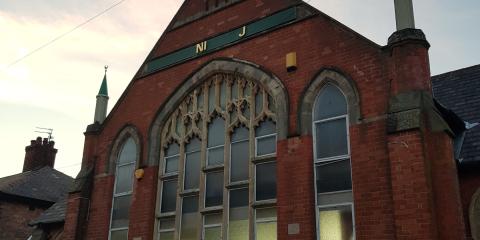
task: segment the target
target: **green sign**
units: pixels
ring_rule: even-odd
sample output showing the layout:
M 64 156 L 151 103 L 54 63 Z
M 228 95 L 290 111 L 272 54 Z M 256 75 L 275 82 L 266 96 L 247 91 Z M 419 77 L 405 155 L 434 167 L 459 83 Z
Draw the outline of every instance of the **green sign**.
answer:
M 269 16 L 236 29 L 216 36 L 194 45 L 173 52 L 152 60 L 146 64 L 142 74 L 146 75 L 180 63 L 220 49 L 239 42 L 247 38 L 259 35 L 270 29 L 277 27 L 297 19 L 295 6 Z

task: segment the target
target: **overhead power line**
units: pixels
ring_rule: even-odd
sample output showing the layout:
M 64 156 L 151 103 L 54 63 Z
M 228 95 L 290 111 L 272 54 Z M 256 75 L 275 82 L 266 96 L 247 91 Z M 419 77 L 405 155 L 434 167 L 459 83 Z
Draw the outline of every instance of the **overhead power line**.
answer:
M 61 39 L 67 35 L 82 27 L 99 17 L 126 1 L 127 0 L 120 0 L 99 13 L 88 19 L 82 23 L 76 26 L 70 30 L 61 34 L 49 41 L 35 49 L 29 52 L 23 56 L 9 64 L 8 64 L 6 68 L 8 68 L 18 63 L 37 52 L 50 45 Z

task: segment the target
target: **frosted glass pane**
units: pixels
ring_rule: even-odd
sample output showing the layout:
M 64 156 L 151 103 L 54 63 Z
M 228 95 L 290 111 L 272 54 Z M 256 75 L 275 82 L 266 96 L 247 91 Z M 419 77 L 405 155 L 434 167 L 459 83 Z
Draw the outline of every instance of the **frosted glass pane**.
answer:
M 126 195 L 128 196 L 115 197 L 113 200 L 112 217 L 112 221 L 111 228 L 117 228 L 128 227 L 129 219 L 129 212 L 131 200 L 131 195 Z
M 277 240 L 277 223 L 275 222 L 268 222 L 266 223 L 257 223 L 256 228 L 256 240 Z
M 230 182 L 234 182 L 239 181 L 248 180 L 249 174 L 249 141 L 244 141 L 240 142 L 232 143 L 231 148 L 231 177 Z
M 161 211 L 162 213 L 175 211 L 176 209 L 176 198 L 177 180 L 173 180 L 175 181 L 167 181 L 163 182 L 162 197 Z
M 174 240 L 174 232 L 163 232 L 159 234 L 160 238 L 159 236 L 159 240 Z
M 275 123 L 269 120 L 270 121 L 265 121 L 261 123 L 260 124 L 255 130 L 255 136 L 258 137 L 272 134 L 276 132 L 276 128 Z
M 224 147 L 216 147 L 218 148 L 209 149 L 207 154 L 208 158 L 207 165 L 209 166 L 220 165 L 224 163 Z
M 352 210 L 350 206 L 343 206 L 339 207 L 319 210 L 319 230 L 320 240 L 353 240 L 353 231 Z
M 117 231 L 112 231 L 111 234 L 110 240 L 127 240 L 128 238 L 128 230 L 119 230 Z
M 249 236 L 249 227 L 248 214 L 249 210 L 248 203 L 248 189 L 240 189 L 238 190 L 231 190 L 230 195 L 230 203 L 229 234 L 229 240 L 248 240 Z
M 223 201 L 223 172 L 216 172 L 214 173 L 208 173 L 206 177 L 205 207 L 210 207 L 215 206 L 222 205 Z
M 316 175 L 317 193 L 335 192 L 336 191 L 351 190 L 352 188 L 351 174 L 350 165 L 350 160 L 346 159 L 348 160 L 343 160 L 321 164 L 316 166 Z
M 220 145 L 224 145 L 225 139 L 225 123 L 223 119 L 224 118 L 216 118 L 209 124 L 208 129 L 208 147 L 218 146 Z
M 195 152 L 191 153 L 186 153 L 185 174 L 184 188 L 185 190 L 192 189 L 196 189 L 199 187 L 200 169 L 200 157 L 201 153 L 199 152 Z
M 181 234 L 180 239 L 183 240 L 197 240 L 197 233 L 199 224 L 198 220 L 198 196 L 194 197 L 186 197 L 183 199 L 182 210 Z
M 277 215 L 276 210 L 276 208 L 261 208 L 256 210 L 256 220 L 258 221 L 267 220 L 276 219 Z
M 328 84 L 321 91 L 315 102 L 314 116 L 314 120 L 319 120 L 347 114 L 347 105 L 346 100 L 344 96 L 338 88 L 332 85 Z
M 165 151 L 165 155 L 166 157 L 175 155 L 179 154 L 179 150 L 180 148 L 178 144 L 174 143 L 172 145 L 171 143 Z
M 348 145 L 346 123 L 346 119 L 342 118 L 337 120 L 319 123 L 315 123 L 316 131 L 316 149 L 317 159 L 344 155 L 348 155 Z
M 221 227 L 208 227 L 210 228 L 206 228 L 204 234 L 204 240 L 222 240 L 221 235 Z
M 213 214 L 209 215 L 205 215 L 204 218 L 204 228 L 205 226 L 204 233 L 204 239 L 207 240 L 221 240 L 221 230 L 222 218 L 222 214 Z
M 173 229 L 175 228 L 175 219 L 173 218 L 169 219 L 164 219 L 160 220 L 160 230 L 164 230 Z
M 123 146 L 119 156 L 118 163 L 120 165 L 122 164 L 135 162 L 136 158 L 136 145 L 133 139 L 131 138 L 129 138 L 125 143 Z
M 276 163 L 267 163 L 265 164 L 258 164 L 256 167 L 256 200 L 258 201 L 262 200 L 275 199 L 276 197 Z
M 116 177 L 116 182 L 115 193 L 124 193 L 132 191 L 133 183 L 133 173 L 135 168 L 134 164 L 129 164 L 131 165 L 125 165 L 117 168 Z
M 178 171 L 178 167 L 179 157 L 177 156 L 173 156 L 175 157 L 171 157 L 165 158 L 165 173 L 173 173 Z
M 257 140 L 257 146 L 256 152 L 257 150 L 257 156 L 262 156 L 276 153 L 276 135 L 274 135 L 269 137 L 259 138 Z
M 221 224 L 222 222 L 222 214 L 209 214 L 204 216 L 204 224 L 207 225 Z

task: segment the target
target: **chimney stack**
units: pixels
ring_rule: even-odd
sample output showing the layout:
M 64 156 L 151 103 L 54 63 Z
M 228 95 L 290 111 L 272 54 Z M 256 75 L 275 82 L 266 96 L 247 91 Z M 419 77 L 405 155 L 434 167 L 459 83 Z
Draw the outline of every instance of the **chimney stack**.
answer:
M 397 31 L 410 28 L 413 29 L 415 28 L 414 15 L 412 0 L 394 0 L 395 5 L 395 9 L 396 21 Z
M 37 170 L 46 166 L 53 168 L 55 161 L 55 157 L 58 150 L 54 148 L 54 141 L 50 141 L 46 138 L 42 139 L 42 138 L 38 136 L 36 140 L 32 140 L 30 145 L 25 148 L 25 152 L 26 152 L 24 161 L 23 172 Z

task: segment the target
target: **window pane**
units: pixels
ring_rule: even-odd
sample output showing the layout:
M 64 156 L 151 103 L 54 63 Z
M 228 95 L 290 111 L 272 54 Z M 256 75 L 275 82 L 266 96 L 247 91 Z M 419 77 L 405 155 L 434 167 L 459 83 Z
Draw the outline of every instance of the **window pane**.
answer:
M 336 191 L 351 190 L 352 188 L 350 160 L 342 160 L 316 165 L 316 175 L 317 193 L 335 192 Z
M 208 99 L 209 112 L 212 112 L 214 110 L 215 104 L 215 81 L 212 81 L 212 82 L 209 87 L 209 101 Z
M 207 165 L 209 166 L 220 165 L 224 163 L 224 146 L 210 149 L 209 148 L 207 154 L 208 158 Z
M 192 189 L 196 189 L 199 187 L 200 169 L 200 157 L 201 153 L 199 152 L 195 152 L 191 153 L 187 153 L 186 155 L 185 172 L 185 177 L 184 188 L 185 190 Z
M 319 234 L 321 240 L 349 240 L 353 239 L 353 231 L 352 210 L 351 206 L 339 206 L 339 207 L 324 209 L 319 209 Z
M 238 129 L 237 127 L 232 135 L 232 137 L 231 141 L 234 142 L 245 140 L 248 140 L 249 138 L 249 130 L 245 127 L 239 127 Z
M 205 207 L 210 207 L 215 206 L 222 205 L 223 201 L 223 172 L 216 172 L 214 173 L 208 173 L 206 177 L 206 184 L 205 203 Z
M 158 235 L 160 235 L 159 240 L 174 240 L 174 232 L 162 232 Z
M 262 156 L 276 153 L 276 135 L 273 135 L 273 136 L 261 138 L 257 138 L 256 154 L 258 154 L 255 156 Z
M 179 157 L 177 156 L 173 156 L 175 157 L 171 157 L 165 158 L 165 173 L 173 173 L 178 171 L 178 167 Z
M 342 118 L 337 120 L 319 123 L 315 123 L 316 133 L 316 149 L 317 159 L 336 156 L 347 155 L 348 153 L 347 128 L 346 130 L 346 119 Z
M 317 205 L 332 205 L 344 203 L 352 203 L 353 201 L 353 196 L 352 191 L 348 191 L 346 192 L 341 192 L 329 194 L 317 194 Z
M 204 236 L 204 240 L 222 240 L 221 235 L 221 227 L 209 227 L 205 229 Z
M 249 200 L 248 199 L 248 189 L 241 189 L 237 190 L 230 190 L 230 205 L 229 228 L 229 236 L 228 240 L 248 240 L 249 236 L 249 224 L 248 220 L 249 210 L 248 204 Z
M 190 141 L 186 146 L 186 151 L 187 153 L 196 151 L 200 151 L 201 149 L 201 142 L 198 138 L 194 138 L 190 140 Z
M 118 163 L 119 165 L 127 163 L 131 163 L 136 161 L 136 145 L 133 139 L 131 138 L 129 138 L 125 143 L 123 146 L 119 156 Z
M 255 136 L 258 137 L 273 134 L 276 132 L 276 128 L 275 123 L 269 120 L 270 121 L 265 121 L 260 124 L 255 130 Z
M 174 181 L 167 181 L 163 182 L 162 197 L 161 211 L 162 213 L 175 211 L 176 207 L 176 198 L 177 180 L 172 180 Z
M 165 155 L 166 157 L 170 156 L 177 155 L 179 154 L 179 150 L 180 148 L 178 144 L 177 143 L 173 143 L 168 146 L 168 147 L 165 151 Z
M 256 115 L 258 115 L 262 112 L 263 108 L 263 94 L 261 89 L 259 89 L 255 97 L 255 109 Z
M 117 168 L 117 170 L 115 178 L 116 180 L 115 193 L 124 193 L 132 191 L 133 183 L 133 176 L 134 168 L 135 168 L 134 164 L 129 164 L 131 165 L 125 165 Z
M 264 223 L 257 223 L 256 230 L 256 240 L 276 240 L 277 238 L 277 226 L 276 222 L 268 222 Z
M 268 163 L 264 164 L 260 164 L 256 165 L 256 200 L 258 201 L 272 199 L 276 199 L 276 163 Z
M 110 240 L 127 240 L 128 238 L 128 230 L 119 230 L 117 231 L 112 231 L 111 234 Z
M 131 200 L 131 195 L 127 195 L 127 196 L 116 197 L 113 199 L 112 220 L 111 228 L 119 228 L 128 227 L 129 219 L 129 211 Z
M 208 147 L 218 146 L 220 145 L 224 145 L 225 139 L 225 126 L 224 128 L 225 123 L 223 119 L 224 118 L 216 118 L 209 124 L 208 129 Z
M 224 81 L 226 80 L 222 81 L 220 88 L 220 104 L 223 110 L 224 108 L 225 110 L 226 102 L 226 81 Z
M 165 230 L 174 229 L 175 227 L 175 219 L 173 218 L 169 219 L 164 219 L 160 220 L 160 224 L 159 229 L 161 230 Z
M 193 197 L 183 197 L 182 211 L 181 234 L 181 240 L 197 240 L 197 232 L 199 224 L 198 221 L 198 195 Z
M 209 215 L 205 215 L 204 218 L 204 239 L 207 240 L 221 240 L 221 232 L 222 218 L 222 214 L 211 214 Z
M 276 220 L 277 216 L 276 208 L 261 208 L 256 210 L 256 221 L 267 221 Z
M 233 182 L 245 180 L 248 180 L 249 174 L 249 141 L 241 141 L 243 142 L 232 143 L 231 148 L 231 177 L 230 181 Z
M 315 105 L 314 114 L 314 120 L 320 120 L 347 114 L 347 105 L 346 100 L 344 96 L 337 87 L 329 84 L 324 87 L 317 98 Z

